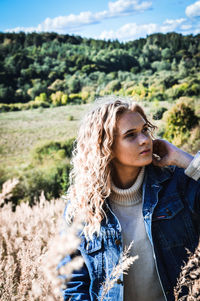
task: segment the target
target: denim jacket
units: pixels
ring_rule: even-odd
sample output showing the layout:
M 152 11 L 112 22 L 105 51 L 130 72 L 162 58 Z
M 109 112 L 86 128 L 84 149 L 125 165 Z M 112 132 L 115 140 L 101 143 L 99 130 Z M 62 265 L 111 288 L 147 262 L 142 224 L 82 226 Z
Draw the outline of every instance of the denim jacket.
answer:
M 173 166 L 162 168 L 156 167 L 151 164 L 145 168 L 145 176 L 143 184 L 143 214 L 145 227 L 151 243 L 156 267 L 163 292 L 166 300 L 170 301 L 174 300 L 173 291 L 182 266 L 187 262 L 188 255 L 187 250 L 194 252 L 199 240 L 200 226 L 200 180 L 196 181 L 184 174 L 184 170 L 180 168 Z M 77 254 L 82 255 L 85 263 L 79 271 L 74 271 L 70 281 L 63 292 L 64 300 L 74 300 L 95 301 L 100 300 L 102 293 L 102 285 L 107 277 L 109 277 L 115 265 L 119 264 L 123 249 L 121 227 L 117 218 L 110 209 L 109 200 L 105 201 L 105 209 L 107 217 L 103 219 L 99 235 L 94 235 L 92 240 L 88 241 L 82 235 L 82 240 Z M 123 301 L 123 275 L 121 275 L 110 290 L 103 300 L 110 300 Z

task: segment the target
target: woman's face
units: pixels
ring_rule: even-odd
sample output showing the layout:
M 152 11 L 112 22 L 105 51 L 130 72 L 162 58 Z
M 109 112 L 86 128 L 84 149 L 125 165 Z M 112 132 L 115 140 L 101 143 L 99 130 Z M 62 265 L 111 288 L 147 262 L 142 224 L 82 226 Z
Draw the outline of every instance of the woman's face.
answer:
M 135 168 L 141 167 L 150 164 L 152 161 L 152 140 L 150 136 L 148 126 L 142 116 L 137 112 L 125 111 L 119 118 L 117 124 L 117 130 L 113 146 L 113 155 L 114 157 L 112 161 L 115 167 L 131 167 Z

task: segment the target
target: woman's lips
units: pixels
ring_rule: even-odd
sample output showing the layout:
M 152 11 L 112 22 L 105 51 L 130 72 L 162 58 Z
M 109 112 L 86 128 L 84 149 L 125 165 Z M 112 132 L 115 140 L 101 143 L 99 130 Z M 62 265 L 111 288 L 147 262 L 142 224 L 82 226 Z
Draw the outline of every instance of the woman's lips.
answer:
M 139 153 L 141 154 L 149 154 L 150 153 L 150 149 L 147 149 L 145 150 L 141 152 Z

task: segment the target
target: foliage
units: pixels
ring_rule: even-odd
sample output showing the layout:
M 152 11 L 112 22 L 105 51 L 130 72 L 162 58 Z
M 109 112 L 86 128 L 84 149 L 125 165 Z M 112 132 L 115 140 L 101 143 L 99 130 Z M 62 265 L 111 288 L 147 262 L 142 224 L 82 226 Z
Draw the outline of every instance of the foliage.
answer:
M 69 161 L 74 146 L 75 138 L 70 139 L 62 142 L 53 141 L 49 141 L 41 144 L 36 145 L 33 149 L 31 153 L 31 160 L 30 164 L 26 166 L 23 170 L 16 175 L 19 179 L 19 183 L 13 191 L 13 195 L 10 199 L 14 207 L 22 200 L 24 200 L 30 204 L 33 204 L 40 199 L 39 198 L 43 190 L 45 197 L 49 200 L 52 198 L 58 198 L 61 194 L 65 193 L 69 186 L 69 174 L 71 167 Z
M 50 98 L 53 104 L 53 105 L 57 106 L 58 105 L 66 105 L 68 100 L 68 95 L 60 91 L 58 91 L 56 92 L 51 94 Z
M 190 104 L 188 104 L 183 101 L 179 101 L 178 103 L 173 106 L 172 107 L 169 111 L 165 113 L 164 118 L 166 122 L 165 132 L 163 137 L 179 147 L 181 145 L 189 138 L 190 132 L 194 127 L 198 125 L 199 118 L 195 115 L 195 113 L 194 109 L 190 107 Z
M 30 101 L 26 103 L 22 103 L 4 104 L 0 103 L 0 113 L 2 112 L 17 111 L 33 109 L 38 108 L 46 108 L 50 107 L 50 103 L 48 102 L 41 101 L 40 99 L 37 99 L 37 101 Z
M 156 99 L 162 100 L 170 98 L 174 100 L 182 96 L 200 96 L 200 79 L 198 75 L 200 70 L 200 47 L 199 36 L 185 36 L 175 33 L 149 35 L 146 39 L 141 39 L 124 43 L 117 41 L 106 41 L 82 38 L 78 36 L 63 35 L 51 33 L 0 33 L 0 65 L 1 69 L 0 76 L 0 102 L 6 104 L 27 103 L 34 99 L 37 104 L 32 107 L 38 107 L 39 103 L 44 104 L 51 103 L 55 106 L 64 105 L 70 103 L 86 103 L 92 101 L 97 96 L 113 93 L 120 95 L 137 95 L 150 101 Z M 14 108 L 3 106 L 0 111 L 12 110 Z M 134 82 L 131 88 L 127 90 L 128 82 Z M 17 106 L 20 110 L 24 107 Z M 31 108 L 28 104 L 26 108 Z
M 67 189 L 69 186 L 69 178 L 70 164 L 63 160 L 59 162 L 46 162 L 46 164 L 41 167 L 37 166 L 30 165 L 21 175 L 19 173 L 18 177 L 20 182 L 18 186 L 14 189 L 12 198 L 10 199 L 14 207 L 18 204 L 23 200 L 32 205 L 36 203 L 39 199 L 39 197 L 44 190 L 45 197 L 49 200 L 52 198 L 58 198 L 63 192 L 64 194 L 63 188 Z
M 48 158 L 50 158 L 54 157 L 59 158 L 59 157 L 63 158 L 66 157 L 70 158 L 72 153 L 73 148 L 74 146 L 75 138 L 72 138 L 68 140 L 63 142 L 53 141 L 49 141 L 41 143 L 35 146 L 32 151 L 32 158 L 40 163 Z M 61 156 L 61 152 L 62 152 L 62 156 Z
M 168 111 L 167 110 L 167 108 L 163 107 L 159 108 L 158 108 L 156 112 L 153 114 L 153 118 L 154 120 L 158 120 L 162 119 L 164 112 Z

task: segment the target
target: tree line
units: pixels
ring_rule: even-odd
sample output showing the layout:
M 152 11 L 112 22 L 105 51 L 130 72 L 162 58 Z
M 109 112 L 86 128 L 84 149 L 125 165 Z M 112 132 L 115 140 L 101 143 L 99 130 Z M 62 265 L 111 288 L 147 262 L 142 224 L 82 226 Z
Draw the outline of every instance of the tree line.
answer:
M 200 78 L 199 74 L 200 64 L 200 35 L 190 35 L 184 36 L 175 32 L 164 34 L 159 33 L 150 35 L 144 38 L 124 43 L 117 40 L 111 41 L 89 39 L 71 35 L 63 35 L 55 33 L 0 33 L 0 102 L 5 104 L 26 103 L 33 100 L 42 103 L 49 103 L 55 105 L 65 104 L 69 102 L 86 102 L 92 100 L 96 97 L 111 93 L 116 93 L 134 96 L 138 94 L 141 98 L 162 100 L 169 99 L 175 99 L 181 96 L 198 96 L 200 92 Z

